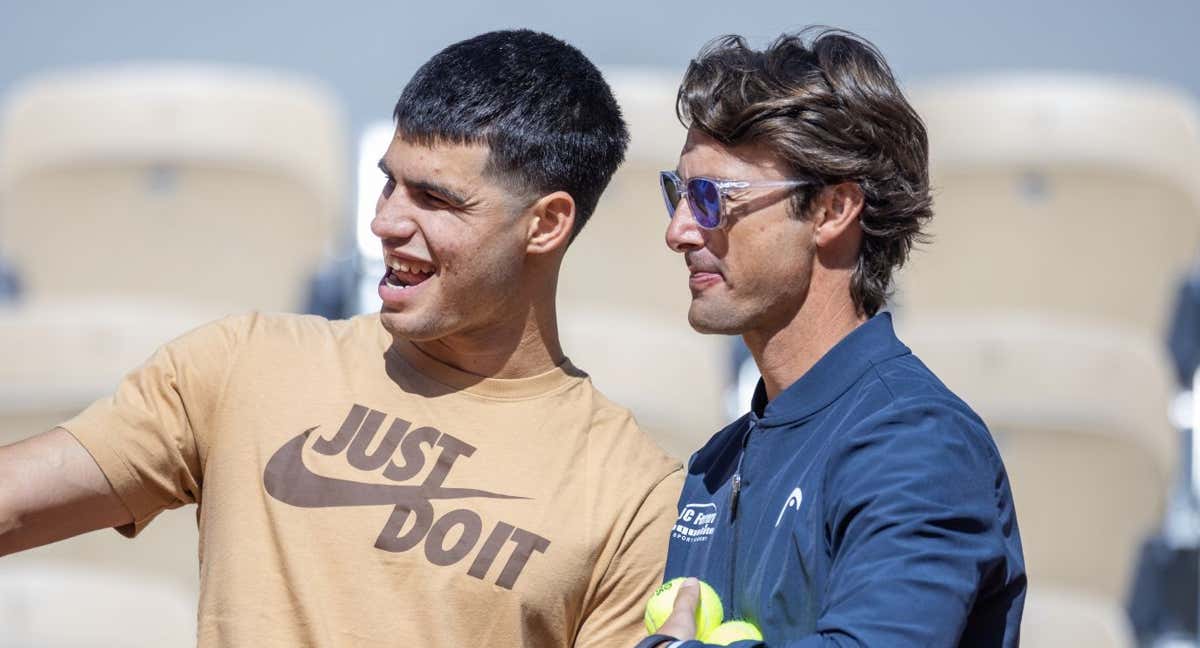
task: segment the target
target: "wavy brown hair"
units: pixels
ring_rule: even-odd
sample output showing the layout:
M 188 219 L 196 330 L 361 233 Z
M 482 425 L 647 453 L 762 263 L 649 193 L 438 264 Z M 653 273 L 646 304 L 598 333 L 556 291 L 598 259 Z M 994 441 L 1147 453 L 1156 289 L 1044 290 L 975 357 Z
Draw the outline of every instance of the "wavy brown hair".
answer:
M 903 95 L 881 53 L 865 39 L 845 31 L 827 28 L 810 28 L 794 34 L 784 34 L 761 51 L 750 48 L 741 36 L 723 36 L 707 44 L 690 64 L 678 92 L 676 111 L 685 127 L 697 129 L 728 146 L 754 143 L 768 148 L 789 166 L 795 177 L 816 180 L 821 186 L 856 181 L 865 196 L 860 219 L 863 239 L 851 281 L 851 296 L 859 312 L 873 317 L 891 294 L 893 272 L 904 264 L 914 244 L 927 240 L 921 229 L 932 216 L 928 168 L 928 143 L 924 124 Z M 805 218 L 817 191 L 798 191 L 792 202 L 793 215 Z

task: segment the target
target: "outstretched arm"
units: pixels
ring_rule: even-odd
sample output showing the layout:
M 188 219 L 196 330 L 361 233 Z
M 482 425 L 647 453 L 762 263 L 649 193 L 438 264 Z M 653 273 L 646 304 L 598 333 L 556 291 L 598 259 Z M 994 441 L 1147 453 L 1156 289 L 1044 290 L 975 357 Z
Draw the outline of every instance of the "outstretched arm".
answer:
M 0 556 L 47 544 L 97 529 L 126 525 L 133 522 L 133 517 L 120 500 L 94 459 L 72 435 L 62 428 L 56 428 L 37 436 L 0 448 Z

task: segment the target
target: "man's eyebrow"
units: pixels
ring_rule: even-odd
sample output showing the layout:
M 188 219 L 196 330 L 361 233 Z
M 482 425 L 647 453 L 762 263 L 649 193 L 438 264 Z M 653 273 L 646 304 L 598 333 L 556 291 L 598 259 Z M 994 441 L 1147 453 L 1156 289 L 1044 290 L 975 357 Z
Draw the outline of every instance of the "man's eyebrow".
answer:
M 462 206 L 467 204 L 470 201 L 453 190 L 449 188 L 431 181 L 420 180 L 406 181 L 404 183 L 408 188 L 437 194 L 441 196 L 451 203 Z
M 432 181 L 416 180 L 404 180 L 403 183 L 409 189 L 429 192 L 437 194 L 444 198 L 449 202 L 460 206 L 464 206 L 469 202 L 468 199 L 451 189 Z M 377 164 L 378 168 L 390 179 L 395 179 L 394 176 L 383 159 L 380 159 Z

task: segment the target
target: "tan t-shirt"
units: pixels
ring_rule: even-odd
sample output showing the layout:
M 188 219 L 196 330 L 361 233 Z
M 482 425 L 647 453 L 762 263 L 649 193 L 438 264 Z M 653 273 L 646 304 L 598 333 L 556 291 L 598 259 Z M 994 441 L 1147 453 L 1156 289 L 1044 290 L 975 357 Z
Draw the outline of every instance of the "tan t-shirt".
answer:
M 136 521 L 120 531 L 133 536 L 163 509 L 199 503 L 200 573 L 199 646 L 631 646 L 642 637 L 641 607 L 660 579 L 682 477 L 679 466 L 641 432 L 628 412 L 607 400 L 569 362 L 543 375 L 517 380 L 480 379 L 437 362 L 409 344 L 394 344 L 374 315 L 334 323 L 316 317 L 247 315 L 204 326 L 161 348 L 146 365 L 129 375 L 114 394 L 63 425 L 91 452 Z

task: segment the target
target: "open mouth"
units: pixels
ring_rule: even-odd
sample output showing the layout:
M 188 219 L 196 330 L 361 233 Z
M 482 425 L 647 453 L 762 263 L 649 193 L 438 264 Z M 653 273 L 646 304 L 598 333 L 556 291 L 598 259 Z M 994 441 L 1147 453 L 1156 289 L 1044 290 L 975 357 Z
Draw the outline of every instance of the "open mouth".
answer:
M 389 256 L 386 262 L 388 271 L 384 278 L 384 282 L 389 286 L 402 289 L 417 285 L 425 281 L 434 274 L 436 270 L 435 266 L 423 262 Z

